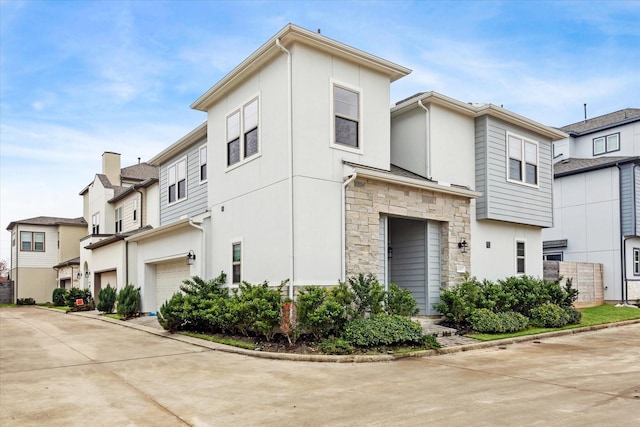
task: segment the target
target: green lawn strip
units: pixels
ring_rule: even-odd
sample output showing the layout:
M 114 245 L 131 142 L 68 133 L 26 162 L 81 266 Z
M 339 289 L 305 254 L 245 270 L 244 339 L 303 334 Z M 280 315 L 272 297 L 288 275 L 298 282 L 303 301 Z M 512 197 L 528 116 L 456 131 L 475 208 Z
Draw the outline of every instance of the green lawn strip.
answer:
M 16 305 L 17 304 L 7 303 L 2 303 L 1 305 L 0 303 L 0 308 L 5 307 L 15 307 Z
M 549 332 L 565 330 L 620 321 L 638 319 L 640 318 L 640 309 L 631 307 L 616 307 L 612 305 L 605 304 L 600 306 L 581 309 L 582 316 L 581 323 L 574 325 L 569 325 L 559 328 L 531 328 L 518 332 L 499 334 L 469 334 L 468 337 L 482 341 L 487 341 L 524 336 L 532 335 Z
M 255 349 L 255 345 L 248 343 L 231 339 L 224 338 L 220 338 L 205 334 L 196 333 L 188 332 L 180 332 L 180 334 L 188 336 L 195 338 L 202 339 L 210 341 L 221 344 L 237 347 L 243 348 L 251 350 Z
M 49 308 L 62 311 L 67 312 L 70 310 L 70 307 L 66 306 L 49 306 Z
M 124 320 L 122 316 L 118 314 L 110 313 L 108 314 L 102 314 L 103 316 L 118 320 Z

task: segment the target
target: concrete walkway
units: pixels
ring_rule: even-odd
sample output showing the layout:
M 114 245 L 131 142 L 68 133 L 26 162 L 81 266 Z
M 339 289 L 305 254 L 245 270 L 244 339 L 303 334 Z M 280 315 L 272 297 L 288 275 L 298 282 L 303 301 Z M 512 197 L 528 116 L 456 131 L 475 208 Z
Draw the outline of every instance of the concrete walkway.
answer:
M 426 425 L 449 426 L 640 426 L 640 323 L 519 343 L 430 357 L 398 359 L 391 363 L 318 363 L 271 360 L 223 352 L 185 339 L 165 339 L 164 332 L 145 326 L 111 322 L 30 307 L 0 308 L 0 426 L 283 426 L 405 426 Z

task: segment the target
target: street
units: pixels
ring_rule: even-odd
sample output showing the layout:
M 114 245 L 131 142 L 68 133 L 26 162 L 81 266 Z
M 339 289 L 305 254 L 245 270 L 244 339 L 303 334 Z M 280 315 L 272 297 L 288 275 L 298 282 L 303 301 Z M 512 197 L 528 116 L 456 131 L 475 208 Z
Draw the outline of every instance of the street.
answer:
M 444 355 L 374 363 L 320 363 L 264 359 L 212 350 L 110 323 L 33 307 L 0 308 L 0 426 L 183 426 L 321 426 L 382 426 L 425 425 L 448 426 L 552 426 L 640 426 L 640 323 L 625 326 L 510 345 Z

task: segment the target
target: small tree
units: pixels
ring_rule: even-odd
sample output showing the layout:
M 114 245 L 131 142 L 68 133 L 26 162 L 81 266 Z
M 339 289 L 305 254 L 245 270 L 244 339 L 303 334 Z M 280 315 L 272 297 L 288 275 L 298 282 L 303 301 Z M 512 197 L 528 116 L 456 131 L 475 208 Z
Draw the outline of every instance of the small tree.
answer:
M 141 308 L 141 303 L 140 288 L 135 288 L 132 284 L 128 284 L 119 291 L 117 297 L 117 313 L 126 319 L 137 316 L 140 312 Z
M 65 297 L 66 299 L 66 293 L 67 293 L 65 288 L 55 288 L 52 295 L 52 301 L 55 306 L 65 306 L 66 304 Z
M 116 289 L 111 287 L 108 283 L 107 287 L 101 290 L 98 295 L 98 302 L 97 309 L 104 313 L 112 313 L 116 302 L 117 294 Z

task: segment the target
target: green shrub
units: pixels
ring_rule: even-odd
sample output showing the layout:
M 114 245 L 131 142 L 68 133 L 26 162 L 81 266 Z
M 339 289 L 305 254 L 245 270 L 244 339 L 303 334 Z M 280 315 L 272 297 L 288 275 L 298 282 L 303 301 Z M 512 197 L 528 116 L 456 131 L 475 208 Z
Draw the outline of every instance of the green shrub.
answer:
M 345 307 L 333 299 L 329 290 L 323 287 L 315 286 L 308 286 L 299 293 L 297 305 L 297 313 L 300 326 L 313 334 L 316 339 L 321 339 L 341 330 L 346 320 Z
M 66 305 L 71 308 L 71 311 L 84 311 L 93 310 L 95 307 L 95 303 L 92 296 L 90 289 L 81 289 L 76 287 L 72 287 L 67 291 L 65 299 Z M 78 300 L 82 300 L 82 304 L 79 305 L 77 304 Z
M 52 301 L 55 306 L 65 306 L 66 304 L 65 299 L 66 293 L 66 289 L 64 288 L 57 288 L 53 290 L 52 299 Z
M 194 276 L 190 279 L 185 279 L 179 289 L 186 295 L 205 297 L 215 296 L 224 297 L 228 297 L 228 290 L 225 285 L 226 281 L 226 274 L 222 271 L 221 274 L 215 278 L 208 281 L 206 281 L 198 276 Z
M 112 313 L 116 302 L 117 294 L 116 289 L 107 284 L 107 288 L 101 289 L 98 295 L 98 300 L 97 309 L 104 313 Z
M 440 312 L 457 325 L 462 325 L 467 324 L 467 319 L 476 308 L 483 308 L 483 296 L 481 290 L 482 284 L 475 279 L 467 276 L 465 281 L 451 288 L 442 288 L 440 294 L 440 302 L 433 305 L 434 309 Z
M 401 288 L 395 284 L 391 284 L 387 293 L 386 292 L 385 306 L 385 310 L 387 314 L 391 315 L 410 316 L 418 314 L 419 310 L 415 299 L 409 290 Z
M 420 344 L 424 342 L 422 328 L 420 324 L 411 320 L 404 316 L 381 314 L 366 318 L 358 318 L 350 320 L 345 326 L 342 337 L 351 344 L 360 347 L 372 347 L 382 345 L 413 344 Z
M 35 305 L 36 303 L 34 299 L 30 297 L 26 297 L 28 298 L 19 298 L 16 300 L 16 304 L 19 305 Z
M 385 297 L 384 288 L 371 273 L 365 275 L 361 273 L 357 276 L 353 276 L 348 278 L 349 285 L 353 292 L 353 312 L 352 317 L 362 317 L 366 314 L 372 315 L 376 315 L 383 312 L 383 305 Z
M 245 282 L 240 283 L 239 288 L 234 290 L 234 297 L 237 301 L 238 318 L 237 327 L 242 334 L 247 335 L 249 331 L 264 336 L 269 342 L 272 338 L 280 322 L 280 307 L 281 291 L 282 285 L 277 288 L 270 288 L 266 281 L 261 284 L 255 285 Z
M 181 328 L 184 323 L 184 295 L 178 291 L 168 300 L 163 303 L 158 312 L 158 321 L 163 328 L 169 332 L 174 333 L 181 329 Z
M 141 308 L 140 288 L 135 288 L 132 284 L 128 284 L 119 291 L 117 297 L 117 314 L 121 315 L 125 319 L 127 319 L 139 315 Z
M 562 327 L 568 324 L 570 317 L 569 313 L 564 308 L 552 303 L 546 303 L 532 309 L 531 310 L 531 318 L 533 323 L 541 327 L 555 328 Z
M 486 308 L 481 308 L 473 311 L 469 318 L 469 322 L 472 328 L 477 332 L 490 333 L 495 333 L 516 332 L 526 329 L 529 323 L 527 318 L 519 313 L 513 312 L 514 311 L 496 313 Z
M 579 324 L 582 318 L 582 313 L 574 308 L 575 307 L 569 306 L 571 307 L 563 307 L 566 312 L 568 316 L 568 320 L 567 324 Z
M 322 352 L 326 354 L 333 355 L 348 355 L 354 353 L 354 347 L 346 340 L 342 338 L 330 337 L 323 340 L 319 343 L 319 347 Z

